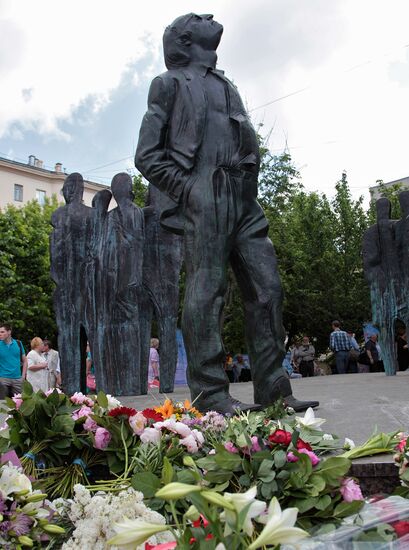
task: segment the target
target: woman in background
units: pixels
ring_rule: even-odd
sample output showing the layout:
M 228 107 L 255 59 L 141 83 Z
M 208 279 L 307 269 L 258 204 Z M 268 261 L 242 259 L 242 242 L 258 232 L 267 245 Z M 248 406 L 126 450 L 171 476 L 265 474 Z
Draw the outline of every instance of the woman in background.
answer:
M 26 379 L 32 386 L 34 392 L 41 390 L 45 392 L 49 389 L 49 378 L 48 363 L 46 362 L 41 354 L 44 348 L 42 338 L 36 337 L 31 340 L 31 350 L 27 355 L 27 372 Z
M 159 387 L 159 377 L 160 363 L 158 350 L 159 346 L 159 340 L 156 338 L 152 338 L 150 345 L 149 365 L 148 376 L 148 383 L 149 387 Z

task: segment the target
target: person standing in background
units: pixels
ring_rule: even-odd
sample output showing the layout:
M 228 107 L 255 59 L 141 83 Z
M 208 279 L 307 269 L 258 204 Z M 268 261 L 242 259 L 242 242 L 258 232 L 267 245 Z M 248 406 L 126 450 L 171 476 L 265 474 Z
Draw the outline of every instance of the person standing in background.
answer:
M 149 387 L 159 387 L 159 380 L 160 362 L 158 350 L 159 346 L 159 340 L 156 338 L 151 338 L 151 343 L 149 359 L 149 364 L 148 379 Z
M 21 393 L 22 387 L 22 380 L 25 378 L 27 369 L 27 360 L 24 348 L 21 342 L 12 338 L 12 327 L 8 324 L 4 324 L 0 326 L 0 399 L 6 396 L 11 397 L 17 393 Z
M 302 377 L 310 377 L 314 376 L 314 367 L 315 349 L 313 345 L 311 344 L 308 336 L 304 336 L 301 345 L 296 349 L 295 354 L 295 358 L 299 366 L 299 371 Z
M 55 388 L 61 386 L 61 381 L 60 364 L 59 353 L 51 347 L 51 342 L 46 338 L 43 342 L 43 351 L 42 355 L 44 359 L 48 363 L 49 375 L 49 388 Z
M 350 340 L 346 332 L 341 330 L 339 321 L 336 320 L 332 322 L 332 327 L 333 331 L 330 336 L 330 349 L 334 352 L 335 356 L 337 373 L 340 374 L 345 374 L 347 370 L 349 358 L 349 351 L 351 347 Z

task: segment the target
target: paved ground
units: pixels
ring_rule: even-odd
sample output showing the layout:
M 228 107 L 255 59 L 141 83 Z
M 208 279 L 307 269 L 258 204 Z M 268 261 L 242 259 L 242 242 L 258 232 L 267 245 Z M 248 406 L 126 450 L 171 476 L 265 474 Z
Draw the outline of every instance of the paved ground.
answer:
M 381 373 L 367 374 L 356 374 L 325 376 L 292 380 L 293 394 L 300 399 L 316 399 L 320 400 L 320 406 L 316 411 L 316 416 L 326 418 L 327 422 L 322 426 L 325 431 L 335 433 L 341 437 L 348 437 L 354 440 L 356 444 L 363 443 L 372 433 L 375 427 L 380 431 L 390 431 L 398 429 L 409 432 L 409 372 L 400 372 L 395 376 L 388 377 Z M 152 407 L 157 401 L 162 403 L 164 396 L 155 389 L 148 396 L 124 397 L 120 400 L 125 404 L 133 404 L 134 408 Z M 231 384 L 231 395 L 245 402 L 252 402 L 252 383 L 247 383 Z M 181 386 L 173 393 L 168 396 L 177 401 L 190 397 L 187 386 Z

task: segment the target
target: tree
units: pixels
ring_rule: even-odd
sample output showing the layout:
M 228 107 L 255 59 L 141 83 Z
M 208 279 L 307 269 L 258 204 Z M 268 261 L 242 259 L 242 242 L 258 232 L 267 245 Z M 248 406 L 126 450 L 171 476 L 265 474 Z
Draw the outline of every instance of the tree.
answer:
M 51 213 L 58 205 L 56 198 L 42 206 L 36 201 L 30 202 L 21 208 L 10 206 L 0 213 L 0 230 L 2 237 L 0 256 L 0 276 L 2 283 L 0 290 L 0 316 L 1 322 L 10 322 L 14 329 L 15 336 L 23 340 L 27 344 L 35 336 L 54 338 L 56 333 L 56 328 L 52 304 L 52 296 L 54 287 L 49 274 L 50 263 L 49 256 L 49 242 Z

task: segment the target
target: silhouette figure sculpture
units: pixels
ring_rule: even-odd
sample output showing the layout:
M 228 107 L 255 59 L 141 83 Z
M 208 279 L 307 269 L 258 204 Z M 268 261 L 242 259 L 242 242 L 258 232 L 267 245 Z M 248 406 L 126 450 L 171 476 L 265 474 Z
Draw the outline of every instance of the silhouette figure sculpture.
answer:
M 87 291 L 83 267 L 87 252 L 89 232 L 91 225 L 92 209 L 82 204 L 84 185 L 82 175 L 74 172 L 65 179 L 63 187 L 63 196 L 67 204 L 57 209 L 53 214 L 51 222 L 53 229 L 50 240 L 51 275 L 56 285 L 53 298 L 58 330 L 58 344 L 60 356 L 62 378 L 66 393 L 73 393 L 79 390 L 85 391 L 85 356 L 87 324 L 85 314 L 87 295 Z
M 388 198 L 383 197 L 376 202 L 377 222 L 365 231 L 362 246 L 364 273 L 370 286 L 373 322 L 380 328 L 380 343 L 385 371 L 387 375 L 396 375 L 396 350 L 395 341 L 396 321 L 399 320 L 409 327 L 409 247 L 408 243 L 409 229 L 409 190 L 399 193 L 399 198 L 401 209 L 401 220 L 391 220 L 391 204 Z

